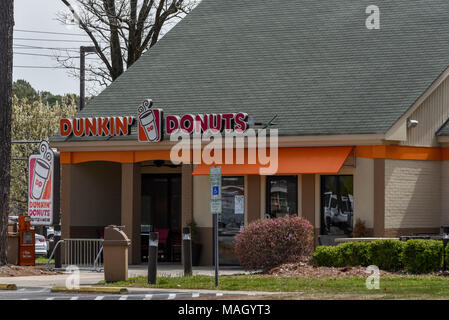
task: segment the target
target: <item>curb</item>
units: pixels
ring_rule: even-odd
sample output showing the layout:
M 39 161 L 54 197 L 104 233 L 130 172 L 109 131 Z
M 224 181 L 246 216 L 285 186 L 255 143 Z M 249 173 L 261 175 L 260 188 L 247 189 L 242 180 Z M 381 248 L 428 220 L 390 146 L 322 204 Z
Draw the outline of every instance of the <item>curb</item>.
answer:
M 76 289 L 76 288 L 71 289 L 66 287 L 52 287 L 50 292 L 68 293 L 89 294 L 96 294 L 100 293 L 107 294 L 117 294 L 124 295 L 129 293 L 128 289 L 124 288 L 109 288 L 87 287 L 81 287 Z
M 14 284 L 0 284 L 0 290 L 17 290 L 17 286 Z

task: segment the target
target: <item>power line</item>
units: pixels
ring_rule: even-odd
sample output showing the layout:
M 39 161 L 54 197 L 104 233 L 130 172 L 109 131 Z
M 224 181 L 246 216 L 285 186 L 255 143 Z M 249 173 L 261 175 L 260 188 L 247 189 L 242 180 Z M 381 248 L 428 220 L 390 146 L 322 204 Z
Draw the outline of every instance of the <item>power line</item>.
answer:
M 15 52 L 14 51 L 15 56 L 16 54 L 19 55 L 35 56 L 46 57 L 51 57 L 53 58 L 62 57 L 60 56 L 51 55 L 45 54 L 31 53 Z M 72 56 L 74 57 L 63 57 L 66 58 L 74 59 L 78 59 L 81 57 L 77 56 Z M 91 57 L 93 58 L 87 58 L 85 59 L 92 60 L 97 60 L 100 58 L 96 57 L 98 58 Z
M 86 37 L 88 36 L 83 34 L 65 33 L 58 32 L 40 31 L 36 31 L 20 29 L 14 29 L 14 31 L 21 32 L 30 33 L 45 34 L 62 35 L 79 36 Z
M 14 38 L 14 40 L 31 41 L 39 41 L 56 42 L 70 42 L 81 43 L 79 42 L 86 43 L 92 43 L 92 41 L 78 40 L 72 40 L 54 39 L 42 39 L 24 38 Z
M 37 46 L 33 46 L 22 44 L 15 44 L 12 46 L 16 47 L 19 47 L 25 49 L 34 49 L 53 50 L 75 50 L 79 51 L 79 48 L 75 47 L 47 47 Z
M 79 70 L 79 68 L 77 67 L 60 67 L 42 66 L 29 66 L 15 65 L 14 68 L 21 68 L 38 69 L 75 69 Z
M 32 53 L 26 53 L 18 52 L 14 52 L 14 55 L 23 55 L 32 56 L 49 57 L 56 57 L 53 55 L 42 54 Z

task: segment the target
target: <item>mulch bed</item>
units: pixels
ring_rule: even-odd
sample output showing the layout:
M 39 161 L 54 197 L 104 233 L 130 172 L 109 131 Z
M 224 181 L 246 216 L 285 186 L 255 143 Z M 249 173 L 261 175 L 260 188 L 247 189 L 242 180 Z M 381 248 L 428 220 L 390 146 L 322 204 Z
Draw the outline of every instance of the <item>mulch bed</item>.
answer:
M 274 268 L 268 271 L 267 275 L 271 276 L 282 277 L 308 277 L 319 278 L 354 277 L 360 277 L 367 278 L 370 274 L 366 272 L 366 268 L 358 266 L 356 267 L 344 267 L 340 268 L 330 267 L 320 267 L 314 266 L 304 262 L 300 262 L 298 263 L 291 263 L 282 265 Z M 399 274 L 380 270 L 380 276 L 386 275 Z
M 60 273 L 52 271 L 51 271 L 45 268 L 45 266 L 21 266 L 11 265 L 7 265 L 5 266 L 1 266 L 0 269 L 0 277 L 11 277 L 28 276 L 51 275 L 55 275 Z

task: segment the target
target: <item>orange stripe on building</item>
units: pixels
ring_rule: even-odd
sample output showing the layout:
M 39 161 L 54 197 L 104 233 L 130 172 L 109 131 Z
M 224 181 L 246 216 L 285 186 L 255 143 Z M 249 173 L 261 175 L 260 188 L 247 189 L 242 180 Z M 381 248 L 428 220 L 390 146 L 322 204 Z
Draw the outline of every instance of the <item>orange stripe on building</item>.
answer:
M 432 161 L 449 161 L 449 148 L 426 147 L 393 146 L 387 145 L 377 145 L 373 146 L 356 146 L 356 156 L 361 158 L 378 159 L 415 160 Z M 163 160 L 170 161 L 170 150 L 143 150 L 139 151 L 90 151 L 60 152 L 60 158 L 61 164 L 75 164 L 88 162 L 101 161 L 124 163 L 135 163 L 154 160 Z M 301 150 L 306 151 L 307 147 L 303 148 L 280 148 L 279 155 L 280 165 L 287 164 L 290 166 L 297 166 L 291 158 L 295 156 L 289 153 L 293 152 L 295 153 Z M 326 150 L 331 151 L 338 150 L 339 147 L 321 147 L 313 149 L 319 150 L 318 154 L 314 154 L 314 158 L 319 157 L 320 151 L 323 155 L 327 154 Z M 280 171 L 286 172 L 290 170 L 282 167 Z M 286 157 L 290 160 L 284 163 L 284 157 Z M 252 169 L 261 167 L 257 165 Z M 329 161 L 329 156 L 326 160 Z
M 387 159 L 410 160 L 421 160 L 434 161 L 449 160 L 449 150 L 445 148 L 431 147 L 417 147 L 401 146 L 379 145 L 374 146 L 356 146 L 356 153 L 357 157 L 367 158 L 374 159 Z

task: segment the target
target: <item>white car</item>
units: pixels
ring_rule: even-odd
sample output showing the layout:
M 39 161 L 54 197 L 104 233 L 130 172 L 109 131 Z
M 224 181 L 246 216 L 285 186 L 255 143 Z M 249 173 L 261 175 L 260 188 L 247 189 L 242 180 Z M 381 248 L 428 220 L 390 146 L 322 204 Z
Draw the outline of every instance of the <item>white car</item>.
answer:
M 45 237 L 41 235 L 37 234 L 35 236 L 35 255 L 38 256 L 47 256 L 48 254 L 48 247 L 49 249 L 48 243 Z

